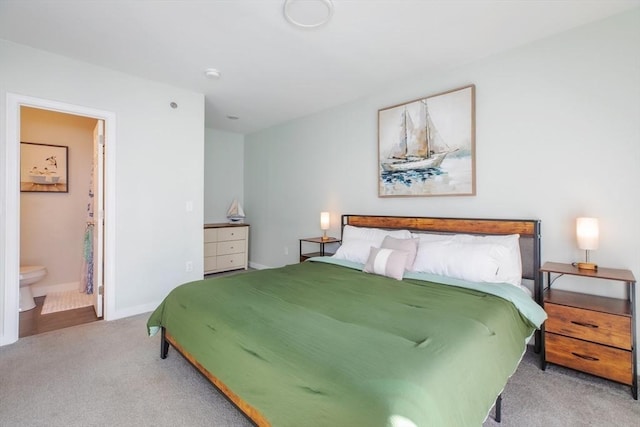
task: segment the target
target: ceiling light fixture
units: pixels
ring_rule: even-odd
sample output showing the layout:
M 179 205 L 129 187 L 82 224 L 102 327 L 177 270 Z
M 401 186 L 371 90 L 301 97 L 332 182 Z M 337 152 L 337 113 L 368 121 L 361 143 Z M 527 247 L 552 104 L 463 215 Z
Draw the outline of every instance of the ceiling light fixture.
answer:
M 331 0 L 285 0 L 283 10 L 284 17 L 288 22 L 297 27 L 307 29 L 320 27 L 330 21 L 333 14 L 334 8 L 333 4 Z
M 221 74 L 219 70 L 213 68 L 209 68 L 204 71 L 205 76 L 210 79 L 219 79 L 221 76 Z

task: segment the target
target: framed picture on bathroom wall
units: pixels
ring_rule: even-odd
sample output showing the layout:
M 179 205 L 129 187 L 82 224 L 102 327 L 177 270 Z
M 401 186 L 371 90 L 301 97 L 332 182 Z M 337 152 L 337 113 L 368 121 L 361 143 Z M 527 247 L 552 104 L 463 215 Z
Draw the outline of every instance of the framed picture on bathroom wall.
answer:
M 49 192 L 68 193 L 68 146 L 62 146 L 25 142 L 21 142 L 20 147 L 20 192 Z

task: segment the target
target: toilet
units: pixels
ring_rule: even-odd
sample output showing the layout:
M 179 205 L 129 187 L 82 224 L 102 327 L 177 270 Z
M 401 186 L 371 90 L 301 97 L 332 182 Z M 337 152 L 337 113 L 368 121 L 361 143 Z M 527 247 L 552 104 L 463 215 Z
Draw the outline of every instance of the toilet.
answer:
M 36 306 L 31 289 L 31 285 L 41 280 L 47 273 L 45 266 L 20 266 L 19 285 L 20 285 L 19 306 L 19 312 L 30 310 Z

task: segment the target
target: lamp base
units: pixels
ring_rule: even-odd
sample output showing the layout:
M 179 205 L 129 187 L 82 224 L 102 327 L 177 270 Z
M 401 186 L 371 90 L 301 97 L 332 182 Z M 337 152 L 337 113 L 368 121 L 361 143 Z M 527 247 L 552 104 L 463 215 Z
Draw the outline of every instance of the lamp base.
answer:
M 593 263 L 582 262 L 578 262 L 577 265 L 578 269 L 585 270 L 597 270 L 597 265 Z

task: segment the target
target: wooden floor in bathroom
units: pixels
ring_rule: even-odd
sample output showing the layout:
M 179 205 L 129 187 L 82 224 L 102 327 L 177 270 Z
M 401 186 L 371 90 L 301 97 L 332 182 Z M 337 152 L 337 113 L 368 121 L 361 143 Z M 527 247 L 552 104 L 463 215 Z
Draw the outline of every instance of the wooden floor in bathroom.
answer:
M 34 298 L 36 305 L 34 309 L 19 313 L 19 338 L 68 327 L 100 320 L 96 315 L 93 306 L 84 307 L 76 309 L 58 312 L 42 315 L 41 312 L 44 302 L 45 296 Z

